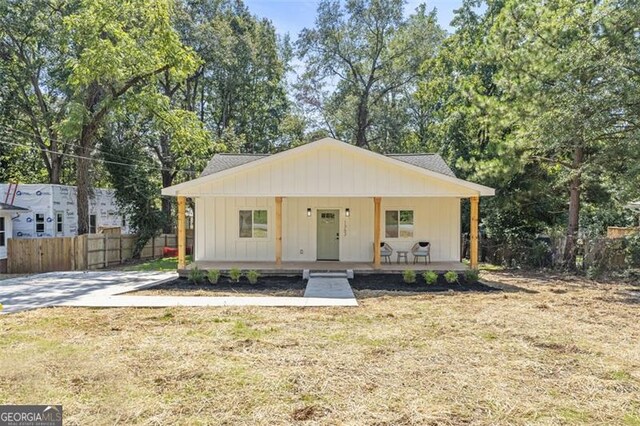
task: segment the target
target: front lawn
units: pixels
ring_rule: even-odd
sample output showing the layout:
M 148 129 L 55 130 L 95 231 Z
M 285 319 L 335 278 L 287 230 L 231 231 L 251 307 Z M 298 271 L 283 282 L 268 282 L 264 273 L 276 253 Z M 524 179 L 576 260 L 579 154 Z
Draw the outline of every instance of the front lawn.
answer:
M 132 264 L 127 265 L 122 268 L 123 270 L 138 271 L 176 271 L 177 269 L 178 257 L 166 257 L 164 258 L 153 259 L 149 260 L 136 262 Z M 191 261 L 191 256 L 186 256 L 186 262 L 188 265 Z
M 207 308 L 117 309 L 49 308 L 0 317 L 0 399 L 3 403 L 64 404 L 65 424 L 285 424 L 308 420 L 308 424 L 615 424 L 640 425 L 640 349 L 639 292 L 624 284 L 593 284 L 582 280 L 493 273 L 483 277 L 504 286 L 503 292 L 416 294 L 360 291 L 358 308 Z

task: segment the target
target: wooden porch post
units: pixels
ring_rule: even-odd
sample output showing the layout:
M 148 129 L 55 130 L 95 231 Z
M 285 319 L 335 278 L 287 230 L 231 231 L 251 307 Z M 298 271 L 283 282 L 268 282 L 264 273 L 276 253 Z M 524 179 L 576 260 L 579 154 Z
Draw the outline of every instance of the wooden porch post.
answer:
M 186 197 L 182 196 L 177 196 L 178 207 L 177 230 L 178 260 L 178 269 L 185 269 L 186 265 L 186 231 L 185 227 L 186 217 Z
M 276 265 L 281 265 L 282 261 L 282 197 L 275 197 L 275 203 L 276 201 L 275 210 L 275 259 Z
M 381 265 L 381 255 L 380 251 L 381 237 L 381 231 L 380 233 L 381 225 L 381 197 L 373 197 L 374 203 L 374 265 L 373 265 L 375 269 L 379 269 Z
M 479 196 L 470 197 L 470 256 L 470 265 L 472 269 L 478 269 L 478 233 L 479 211 Z

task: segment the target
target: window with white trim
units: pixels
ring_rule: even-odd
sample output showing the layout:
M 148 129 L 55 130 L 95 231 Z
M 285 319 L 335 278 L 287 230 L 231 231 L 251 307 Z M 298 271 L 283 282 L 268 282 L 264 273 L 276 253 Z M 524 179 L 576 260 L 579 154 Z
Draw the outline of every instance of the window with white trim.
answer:
M 413 238 L 414 230 L 414 210 L 387 210 L 385 213 L 385 238 Z
M 6 240 L 5 237 L 5 219 L 4 217 L 0 217 L 0 247 L 4 247 L 5 245 Z
M 268 223 L 267 216 L 267 210 L 239 210 L 239 238 L 267 238 Z

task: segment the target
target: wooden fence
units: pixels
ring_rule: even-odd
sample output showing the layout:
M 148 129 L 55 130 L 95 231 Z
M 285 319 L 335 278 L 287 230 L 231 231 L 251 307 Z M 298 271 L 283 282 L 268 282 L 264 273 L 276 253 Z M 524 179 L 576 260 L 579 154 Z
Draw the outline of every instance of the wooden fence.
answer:
M 640 227 L 636 228 L 630 227 L 608 227 L 607 232 L 607 238 L 622 238 L 631 235 L 635 233 L 640 232 Z
M 134 235 L 102 234 L 91 234 L 72 237 L 39 238 L 23 239 L 12 238 L 8 240 L 7 267 L 8 273 L 36 273 L 58 271 L 99 269 L 120 264 L 131 259 L 136 239 Z M 164 247 L 177 248 L 177 238 L 175 234 L 163 234 L 148 241 L 140 253 L 140 259 L 162 258 Z M 193 247 L 193 237 L 187 236 L 187 247 Z

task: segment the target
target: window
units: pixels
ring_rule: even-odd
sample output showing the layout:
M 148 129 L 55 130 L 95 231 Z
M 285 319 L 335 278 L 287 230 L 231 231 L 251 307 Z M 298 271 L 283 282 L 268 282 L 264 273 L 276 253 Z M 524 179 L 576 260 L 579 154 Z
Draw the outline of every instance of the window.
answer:
M 36 233 L 44 233 L 45 229 L 45 215 L 41 213 L 36 213 L 35 218 L 36 229 Z
M 91 234 L 95 234 L 96 232 L 96 215 L 94 214 L 89 216 L 89 233 Z
M 413 210 L 394 210 L 385 212 L 385 238 L 413 238 L 414 224 L 414 214 Z
M 267 210 L 239 210 L 239 238 L 267 238 Z
M 121 223 L 121 227 L 124 228 L 126 227 L 126 219 L 123 215 Z
M 5 245 L 5 219 L 4 217 L 0 217 L 0 247 L 6 246 Z
M 64 217 L 62 212 L 56 212 L 56 233 L 59 234 L 63 234 L 64 230 Z

